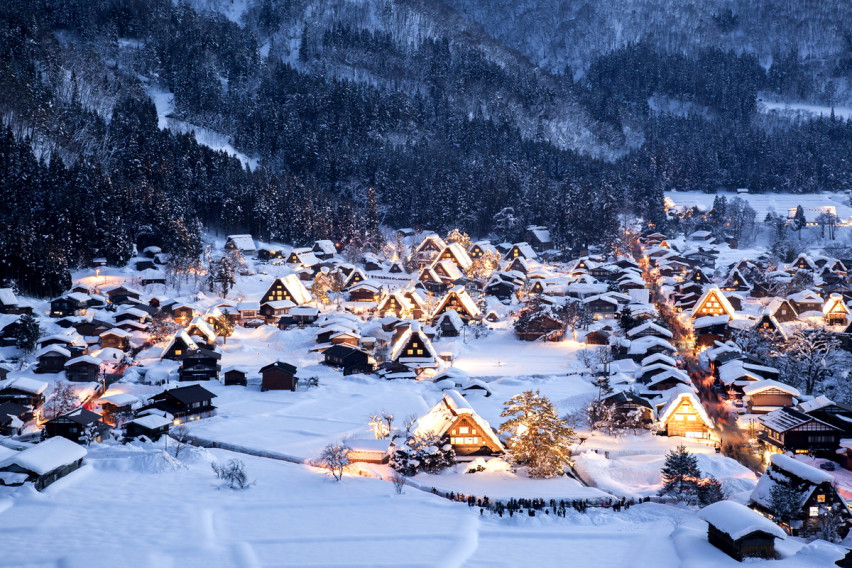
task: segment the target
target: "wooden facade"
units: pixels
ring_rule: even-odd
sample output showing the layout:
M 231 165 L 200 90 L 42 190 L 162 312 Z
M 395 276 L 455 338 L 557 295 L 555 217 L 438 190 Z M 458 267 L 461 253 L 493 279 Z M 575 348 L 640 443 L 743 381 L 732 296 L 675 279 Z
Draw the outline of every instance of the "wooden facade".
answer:
M 276 390 L 286 390 L 295 391 L 298 381 L 296 376 L 297 368 L 292 365 L 278 361 L 259 369 L 262 377 L 261 391 Z

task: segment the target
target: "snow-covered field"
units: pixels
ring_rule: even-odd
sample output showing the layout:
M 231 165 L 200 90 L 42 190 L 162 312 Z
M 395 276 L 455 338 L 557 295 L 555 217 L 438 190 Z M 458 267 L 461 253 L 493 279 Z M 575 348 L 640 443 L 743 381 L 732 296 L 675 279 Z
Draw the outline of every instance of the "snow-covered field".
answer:
M 738 194 L 734 192 L 719 192 L 718 196 L 723 195 L 728 199 L 739 197 L 747 201 L 757 214 L 757 221 L 762 222 L 768 212 L 772 211 L 784 217 L 788 215 L 788 209 L 802 205 L 807 215 L 807 210 L 827 206 L 835 206 L 837 215 L 843 221 L 849 221 L 852 216 L 852 207 L 849 203 L 849 196 L 837 193 L 803 194 L 786 193 L 744 194 Z M 694 191 L 667 191 L 664 196 L 673 202 L 676 206 L 691 207 L 695 205 L 706 211 L 712 208 L 713 202 L 717 194 Z
M 833 111 L 836 118 L 843 120 L 847 120 L 852 117 L 852 108 L 848 107 L 833 107 L 803 103 L 792 103 L 771 101 L 760 99 L 757 104 L 757 110 L 761 113 L 784 116 L 792 118 L 808 118 L 816 116 L 820 116 L 829 117 Z

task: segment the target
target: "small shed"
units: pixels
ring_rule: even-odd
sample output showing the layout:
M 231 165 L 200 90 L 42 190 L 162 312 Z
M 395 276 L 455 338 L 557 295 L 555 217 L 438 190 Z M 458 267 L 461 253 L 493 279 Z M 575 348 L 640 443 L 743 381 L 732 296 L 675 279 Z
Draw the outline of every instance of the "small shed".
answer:
M 277 361 L 260 369 L 260 372 L 262 376 L 261 391 L 274 390 L 286 390 L 295 391 L 298 380 L 296 376 L 297 369 L 295 366 L 279 361 Z
M 765 517 L 743 505 L 732 501 L 719 501 L 708 506 L 698 512 L 698 517 L 708 523 L 708 542 L 738 561 L 742 561 L 746 558 L 757 558 L 772 559 L 776 558 L 775 545 L 775 538 L 785 539 L 786 535 L 782 529 Z
M 228 386 L 232 385 L 243 386 L 247 386 L 247 374 L 245 370 L 235 367 L 231 367 L 226 369 L 223 375 L 223 379 L 224 385 Z
M 0 484 L 5 485 L 18 486 L 31 481 L 39 492 L 59 479 L 78 469 L 87 453 L 86 449 L 64 438 L 54 438 L 22 451 L 0 463 Z
M 144 436 L 153 441 L 157 441 L 163 435 L 167 435 L 170 427 L 173 421 L 170 417 L 156 414 L 149 414 L 134 419 L 125 423 L 125 439 L 131 439 Z

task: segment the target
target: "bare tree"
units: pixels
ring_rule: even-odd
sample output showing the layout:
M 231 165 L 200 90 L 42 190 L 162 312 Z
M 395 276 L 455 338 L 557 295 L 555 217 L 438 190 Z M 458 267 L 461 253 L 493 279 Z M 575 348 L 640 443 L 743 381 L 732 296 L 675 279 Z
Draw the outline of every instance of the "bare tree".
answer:
M 248 482 L 248 478 L 244 463 L 238 459 L 231 459 L 225 464 L 221 464 L 217 462 L 211 463 L 211 467 L 216 474 L 218 479 L 222 479 L 227 486 L 232 489 L 244 489 L 252 485 Z
M 341 480 L 344 472 L 351 462 L 349 456 L 351 448 L 343 442 L 330 443 L 324 448 L 316 465 L 323 468 L 337 481 Z
M 79 400 L 75 389 L 70 382 L 62 381 L 57 384 L 53 393 L 45 406 L 48 411 L 51 418 L 55 418 L 73 410 L 79 405 Z
M 172 448 L 175 459 L 178 458 L 185 448 L 189 447 L 189 430 L 185 425 L 181 424 L 170 429 L 169 436 L 173 441 Z
M 397 471 L 393 471 L 391 475 L 390 480 L 394 487 L 396 494 L 401 494 L 406 483 L 406 477 L 401 473 Z

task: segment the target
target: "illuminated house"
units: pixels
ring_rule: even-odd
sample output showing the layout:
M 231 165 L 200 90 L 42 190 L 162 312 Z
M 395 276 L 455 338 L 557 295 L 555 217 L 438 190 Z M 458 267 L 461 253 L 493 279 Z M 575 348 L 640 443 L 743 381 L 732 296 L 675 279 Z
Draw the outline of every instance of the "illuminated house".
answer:
M 422 269 L 432 263 L 448 246 L 443 239 L 437 235 L 432 234 L 425 237 L 417 246 L 412 253 L 411 259 L 418 264 L 418 269 Z
M 764 428 L 758 437 L 768 452 L 813 453 L 819 455 L 833 456 L 839 446 L 839 440 L 845 436 L 843 430 L 798 410 L 790 407 L 783 407 L 758 417 Z
M 533 260 L 537 258 L 537 254 L 532 247 L 526 242 L 521 242 L 513 245 L 509 250 L 504 257 L 505 260 L 511 260 L 515 258 L 521 257 L 527 260 Z
M 441 260 L 450 260 L 461 270 L 465 270 L 472 265 L 472 259 L 466 250 L 457 242 L 452 242 L 443 249 L 433 263 L 433 269 Z
M 297 305 L 301 305 L 310 302 L 312 298 L 308 290 L 295 274 L 290 274 L 283 278 L 277 278 L 263 295 L 260 303 L 287 300 L 291 301 Z
M 416 322 L 412 322 L 406 326 L 398 327 L 397 335 L 392 344 L 389 360 L 395 362 L 401 363 L 413 370 L 419 372 L 428 368 L 435 369 L 438 365 L 439 357 L 433 346 L 431 341 L 422 330 L 420 324 Z
M 837 530 L 842 539 L 848 534 L 852 523 L 852 516 L 846 503 L 835 487 L 834 477 L 829 473 L 801 462 L 792 457 L 781 454 L 773 454 L 770 459 L 770 465 L 758 482 L 750 497 L 749 506 L 780 525 L 773 515 L 772 490 L 777 486 L 782 486 L 793 490 L 799 497 L 799 504 L 797 512 L 790 521 L 788 528 L 794 536 L 805 537 L 820 537 L 820 512 L 831 509 L 840 516 L 842 523 Z
M 400 291 L 396 291 L 384 297 L 377 307 L 377 312 L 380 317 L 395 316 L 402 319 L 410 315 L 414 307 L 411 301 Z
M 445 312 L 451 309 L 455 310 L 464 321 L 468 321 L 474 319 L 478 319 L 481 315 L 480 311 L 476 304 L 464 288 L 459 286 L 451 290 L 442 298 L 433 315 L 433 320 Z
M 670 399 L 659 412 L 659 423 L 668 436 L 681 436 L 689 438 L 710 439 L 715 426 L 694 391 L 683 384 L 674 389 Z
M 212 405 L 212 400 L 216 395 L 199 385 L 191 385 L 183 387 L 173 388 L 150 397 L 149 404 L 139 409 L 140 414 L 147 410 L 153 409 L 168 413 L 172 416 L 174 424 L 179 424 L 212 416 L 216 414 L 216 407 Z
M 722 286 L 723 291 L 740 291 L 742 292 L 751 290 L 752 286 L 750 284 L 741 273 L 738 268 L 733 268 L 729 274 L 725 282 Z
M 458 392 L 454 390 L 449 390 L 444 392 L 442 400 L 437 404 L 425 415 L 417 420 L 414 430 L 415 435 L 433 434 L 441 437 L 452 445 L 457 456 L 488 456 L 505 453 L 505 448 L 489 424 L 477 414 L 467 400 Z
M 822 310 L 828 325 L 845 325 L 850 311 L 844 301 L 843 297 L 839 294 L 831 294 L 823 306 Z
M 691 315 L 692 319 L 696 319 L 700 317 L 726 315 L 730 317 L 734 316 L 735 310 L 729 301 L 718 287 L 713 287 L 708 289 L 692 308 Z

